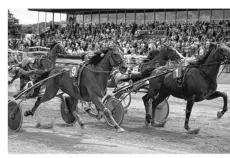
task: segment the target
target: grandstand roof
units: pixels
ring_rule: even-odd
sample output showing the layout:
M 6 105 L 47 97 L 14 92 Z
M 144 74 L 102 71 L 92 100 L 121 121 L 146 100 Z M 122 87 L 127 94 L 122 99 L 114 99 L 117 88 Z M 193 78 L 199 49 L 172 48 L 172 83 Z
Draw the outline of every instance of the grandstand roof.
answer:
M 181 9 L 165 9 L 150 9 L 146 8 L 140 9 L 130 8 L 126 9 L 114 8 L 113 9 L 105 8 L 87 9 L 77 9 L 79 8 L 73 9 L 54 9 L 44 8 L 46 9 L 40 8 L 35 8 L 31 9 L 27 9 L 30 11 L 48 12 L 59 13 L 79 14 L 89 14 L 93 13 L 98 14 L 100 12 L 101 14 L 106 13 L 115 13 L 117 11 L 119 13 L 125 13 L 126 10 L 126 13 L 134 13 L 134 9 L 136 12 L 137 13 L 141 13 L 145 11 L 146 12 L 154 12 L 154 11 L 155 10 L 155 12 L 162 12 L 166 11 L 167 12 L 171 12 L 176 10 L 179 11 L 187 11 L 185 10 L 192 11 L 197 11 L 198 9 L 203 10 L 209 10 L 212 8 L 208 9 L 207 8 L 203 9 L 201 8 L 193 9 L 185 9 L 187 8 Z M 216 8 L 212 10 L 223 10 L 221 9 L 223 8 L 219 9 Z

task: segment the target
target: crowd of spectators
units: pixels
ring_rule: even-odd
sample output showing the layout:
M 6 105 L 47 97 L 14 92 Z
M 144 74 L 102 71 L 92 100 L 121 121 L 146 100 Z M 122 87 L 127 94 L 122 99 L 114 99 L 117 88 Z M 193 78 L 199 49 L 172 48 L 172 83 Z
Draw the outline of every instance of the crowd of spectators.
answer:
M 163 22 L 150 23 L 138 25 L 134 23 L 130 24 L 126 24 L 122 23 L 118 24 L 113 23 L 87 24 L 83 25 L 76 22 L 74 18 L 70 18 L 65 28 L 58 27 L 56 28 L 52 28 L 42 37 L 37 37 L 29 39 L 9 40 L 9 48 L 21 50 L 25 45 L 32 46 L 47 46 L 49 42 L 54 39 L 63 45 L 68 53 L 74 55 L 92 52 L 107 46 L 119 44 L 119 45 L 126 54 L 131 54 L 146 55 L 149 50 L 161 48 L 162 44 L 167 44 L 172 46 L 175 48 L 185 56 L 193 56 L 202 55 L 205 51 L 207 42 L 220 42 L 230 46 L 230 20 L 214 22 L 216 21 L 206 22 L 198 21 L 192 24 L 191 23 L 179 24 L 181 23 L 174 24 L 170 24 Z M 162 30 L 163 34 L 152 38 L 135 38 L 141 34 L 154 34 L 158 30 Z

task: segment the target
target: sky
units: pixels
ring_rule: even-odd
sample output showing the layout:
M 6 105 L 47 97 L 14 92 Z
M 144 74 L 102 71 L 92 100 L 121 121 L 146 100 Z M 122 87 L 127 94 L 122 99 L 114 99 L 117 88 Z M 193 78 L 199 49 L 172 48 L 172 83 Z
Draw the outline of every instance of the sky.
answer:
M 18 19 L 19 19 L 19 23 L 22 24 L 34 24 L 38 22 L 38 12 L 34 11 L 29 11 L 28 8 L 9 8 L 9 9 L 14 16 L 15 17 Z M 45 22 L 45 13 L 43 12 L 39 12 L 39 22 Z M 60 13 L 55 13 L 54 16 L 54 20 L 55 22 L 59 22 L 60 20 Z M 48 22 L 52 20 L 52 13 L 46 13 L 47 15 L 47 19 L 46 21 Z M 61 20 L 66 20 L 66 14 L 61 14 Z

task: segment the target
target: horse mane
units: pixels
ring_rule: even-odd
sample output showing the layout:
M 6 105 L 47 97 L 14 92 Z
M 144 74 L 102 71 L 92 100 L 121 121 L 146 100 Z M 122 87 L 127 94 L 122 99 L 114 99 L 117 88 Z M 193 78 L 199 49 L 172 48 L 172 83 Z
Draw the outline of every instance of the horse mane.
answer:
M 165 55 L 167 56 L 165 57 L 169 59 L 166 59 L 168 60 L 171 59 L 169 60 L 176 61 L 181 59 L 181 57 L 175 52 L 176 51 L 169 46 L 167 45 L 163 45 L 165 46 L 161 48 L 161 52 L 163 53 L 167 53 Z
M 200 65 L 205 63 L 205 62 L 208 58 L 212 51 L 216 49 L 217 48 L 217 44 L 212 43 L 211 42 L 208 50 L 204 56 L 197 61 L 197 64 Z
M 148 62 L 148 61 L 153 59 L 160 54 L 160 51 L 155 49 L 150 51 L 149 50 L 147 58 L 144 60 L 143 61 L 144 63 Z
M 89 59 L 88 63 L 91 64 L 95 65 L 95 66 L 101 62 L 101 61 L 108 52 L 110 50 L 112 50 L 112 48 L 108 48 L 110 47 L 106 48 L 105 48 L 98 51 L 94 53 L 94 55 Z M 102 57 L 101 54 L 104 54 Z

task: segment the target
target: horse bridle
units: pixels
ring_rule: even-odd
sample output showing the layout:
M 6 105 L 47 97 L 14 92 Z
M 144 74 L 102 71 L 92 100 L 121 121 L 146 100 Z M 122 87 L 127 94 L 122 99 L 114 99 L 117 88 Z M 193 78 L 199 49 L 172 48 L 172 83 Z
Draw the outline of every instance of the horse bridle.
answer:
M 115 60 L 114 55 L 115 54 L 120 56 L 122 60 L 123 60 L 123 58 L 121 54 L 121 53 L 112 52 L 110 55 L 113 61 L 116 65 L 120 66 L 124 61 L 120 61 Z M 113 49 L 115 49 L 114 47 Z M 119 51 L 118 50 L 118 52 L 119 52 Z
M 87 68 L 89 70 L 93 72 L 100 73 L 111 73 L 111 71 L 107 71 L 95 70 L 92 69 L 87 66 L 84 67 Z M 119 62 L 115 60 L 112 54 L 114 53 L 115 54 L 113 51 L 112 53 L 107 56 L 107 58 L 111 56 L 112 59 L 115 64 L 121 65 L 122 63 L 123 62 Z M 121 56 L 121 55 L 122 54 L 116 53 L 117 54 Z M 122 58 L 123 57 L 121 57 L 121 58 Z

